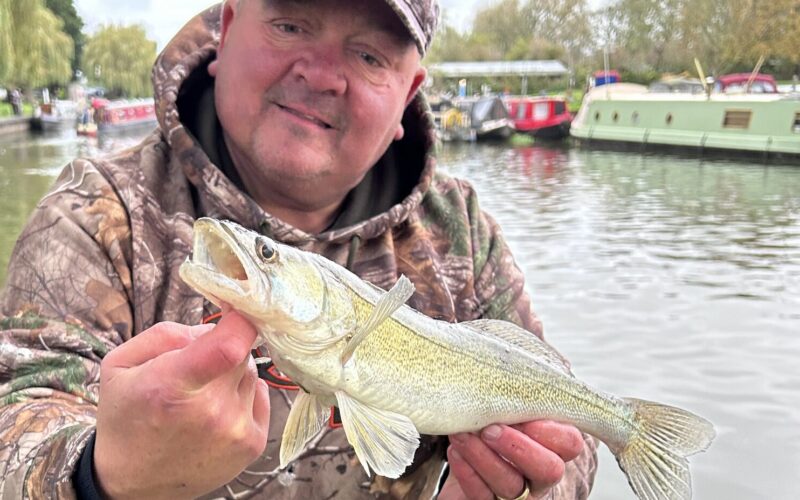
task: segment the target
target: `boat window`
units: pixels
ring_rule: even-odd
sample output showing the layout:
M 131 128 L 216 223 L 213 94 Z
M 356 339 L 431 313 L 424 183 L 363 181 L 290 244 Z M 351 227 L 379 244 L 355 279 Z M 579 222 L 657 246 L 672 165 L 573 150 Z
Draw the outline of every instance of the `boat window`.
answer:
M 534 105 L 534 111 L 533 116 L 534 120 L 544 120 L 548 118 L 549 114 L 549 102 L 536 102 Z
M 601 116 L 599 111 L 595 113 L 594 117 L 595 121 L 599 121 L 600 120 L 600 116 Z
M 667 125 L 671 125 L 671 124 L 673 120 L 673 115 L 670 113 L 668 113 L 665 120 Z
M 619 114 L 616 112 L 614 112 L 613 116 L 612 114 L 612 119 L 615 123 L 618 122 L 619 118 Z
M 556 101 L 554 104 L 554 113 L 555 115 L 559 115 L 564 114 L 566 110 L 565 103 L 561 101 Z
M 800 113 L 796 113 L 794 119 L 792 130 L 795 133 L 800 133 Z
M 523 119 L 526 117 L 526 113 L 529 106 L 529 103 L 527 103 L 521 102 L 518 106 L 516 115 L 517 119 Z
M 726 110 L 723 125 L 724 128 L 728 128 L 745 129 L 749 128 L 750 119 L 752 114 L 750 110 Z
M 634 111 L 631 117 L 631 120 L 634 125 L 638 125 L 639 121 L 639 113 L 636 111 Z

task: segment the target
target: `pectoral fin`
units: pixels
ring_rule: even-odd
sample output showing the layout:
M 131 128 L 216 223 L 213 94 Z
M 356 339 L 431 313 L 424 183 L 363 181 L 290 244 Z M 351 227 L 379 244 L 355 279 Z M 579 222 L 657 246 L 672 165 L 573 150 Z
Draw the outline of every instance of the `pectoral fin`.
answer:
M 374 408 L 363 404 L 343 392 L 337 392 L 336 396 L 346 435 L 369 476 L 371 470 L 380 475 L 390 478 L 398 478 L 412 461 L 419 442 L 419 434 L 411 420 L 400 414 Z
M 302 453 L 308 443 L 323 427 L 329 415 L 329 408 L 321 404 L 319 398 L 300 390 L 293 404 L 286 422 L 282 438 L 280 453 L 280 466 L 284 467 Z
M 372 313 L 364 324 L 360 326 L 344 348 L 341 356 L 342 364 L 346 364 L 355 350 L 366 337 L 382 323 L 387 319 L 412 296 L 415 290 L 413 283 L 405 276 L 402 274 L 396 284 L 387 292 L 380 296 L 373 309 Z

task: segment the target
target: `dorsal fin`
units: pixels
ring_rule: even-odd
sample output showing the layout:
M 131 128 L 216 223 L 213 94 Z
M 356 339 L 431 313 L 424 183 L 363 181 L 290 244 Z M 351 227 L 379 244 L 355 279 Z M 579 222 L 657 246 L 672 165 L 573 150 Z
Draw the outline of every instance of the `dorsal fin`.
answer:
M 502 340 L 534 355 L 544 364 L 560 372 L 571 375 L 570 366 L 564 357 L 548 344 L 531 332 L 511 322 L 491 319 L 480 319 L 461 323 L 458 325 L 467 327 L 475 332 Z

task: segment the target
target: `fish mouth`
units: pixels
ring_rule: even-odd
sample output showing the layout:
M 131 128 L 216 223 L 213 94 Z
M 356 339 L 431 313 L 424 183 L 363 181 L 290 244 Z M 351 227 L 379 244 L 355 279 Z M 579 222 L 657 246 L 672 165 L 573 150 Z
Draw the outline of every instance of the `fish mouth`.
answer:
M 211 296 L 221 302 L 231 302 L 234 298 L 252 295 L 255 287 L 247 268 L 247 261 L 236 234 L 225 224 L 212 219 L 202 218 L 195 222 L 192 254 L 180 268 L 181 277 L 189 284 L 205 294 Z

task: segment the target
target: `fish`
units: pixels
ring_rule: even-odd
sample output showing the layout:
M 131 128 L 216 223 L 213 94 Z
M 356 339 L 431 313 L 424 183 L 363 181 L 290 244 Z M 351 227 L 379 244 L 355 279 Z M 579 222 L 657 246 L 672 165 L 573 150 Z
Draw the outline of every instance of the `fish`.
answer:
M 186 283 L 217 306 L 228 305 L 248 319 L 259 332 L 255 346 L 266 346 L 275 366 L 301 388 L 287 417 L 280 449 L 280 466 L 287 466 L 323 428 L 333 406 L 338 407 L 346 437 L 366 471 L 397 479 L 412 461 L 421 434 L 438 435 L 477 431 L 493 423 L 512 425 L 542 418 L 569 424 L 605 443 L 615 456 L 634 493 L 642 500 L 689 499 L 692 493 L 688 456 L 707 449 L 716 435 L 712 422 L 683 409 L 635 398 L 622 398 L 596 390 L 574 376 L 564 357 L 537 336 L 509 321 L 484 319 L 454 323 L 429 318 L 406 304 L 416 289 L 404 275 L 387 292 L 322 256 L 279 243 L 230 221 L 202 217 L 194 223 L 192 251 L 178 271 Z

